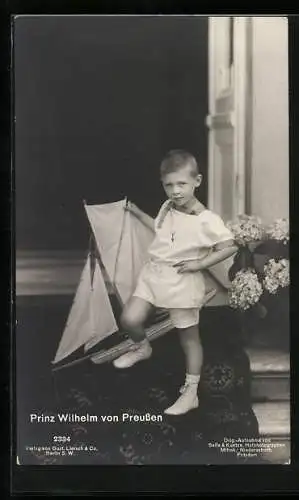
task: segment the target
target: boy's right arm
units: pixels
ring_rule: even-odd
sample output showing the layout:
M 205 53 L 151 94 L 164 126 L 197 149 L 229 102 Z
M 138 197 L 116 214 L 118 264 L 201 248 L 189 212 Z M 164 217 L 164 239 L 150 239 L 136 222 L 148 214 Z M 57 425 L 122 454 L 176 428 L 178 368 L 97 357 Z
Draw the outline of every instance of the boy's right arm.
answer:
M 134 204 L 132 202 L 128 202 L 126 206 L 126 210 L 130 211 L 133 215 L 137 217 L 143 224 L 154 232 L 155 232 L 155 230 L 154 219 L 140 209 Z

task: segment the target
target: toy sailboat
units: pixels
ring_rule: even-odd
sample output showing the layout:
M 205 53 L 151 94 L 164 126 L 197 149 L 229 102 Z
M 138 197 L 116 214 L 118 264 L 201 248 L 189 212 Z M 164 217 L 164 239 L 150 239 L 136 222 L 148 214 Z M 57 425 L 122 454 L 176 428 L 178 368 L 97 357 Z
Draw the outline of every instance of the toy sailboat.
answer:
M 120 201 L 98 205 L 84 205 L 92 233 L 90 247 L 73 302 L 53 363 L 53 370 L 60 369 L 89 358 L 93 363 L 101 363 L 111 361 L 127 351 L 132 343 L 130 339 L 122 339 L 116 335 L 116 345 L 108 348 L 101 348 L 104 340 L 120 331 L 111 298 L 115 299 L 120 308 L 126 303 L 134 290 L 139 273 L 147 258 L 147 250 L 155 234 L 141 222 L 130 212 L 125 210 L 126 198 Z M 228 268 L 224 262 L 209 269 L 206 280 L 207 293 L 206 298 L 206 305 L 222 305 L 227 303 L 227 290 L 230 285 L 227 273 Z M 146 329 L 146 334 L 150 341 L 155 339 L 164 334 L 173 328 L 167 312 L 160 310 Z M 84 355 L 75 360 L 64 363 L 73 354 L 84 347 Z

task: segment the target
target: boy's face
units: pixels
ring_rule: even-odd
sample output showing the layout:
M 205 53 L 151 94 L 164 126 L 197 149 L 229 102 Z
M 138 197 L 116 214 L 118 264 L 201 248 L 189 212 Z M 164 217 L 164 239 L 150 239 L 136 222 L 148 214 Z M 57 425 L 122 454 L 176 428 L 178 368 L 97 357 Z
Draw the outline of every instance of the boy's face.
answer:
M 167 196 L 176 206 L 181 207 L 185 205 L 191 200 L 194 195 L 195 190 L 201 183 L 202 177 L 201 175 L 193 176 L 191 168 L 188 164 L 187 166 L 181 168 L 180 170 L 166 174 L 162 179 L 162 183 Z

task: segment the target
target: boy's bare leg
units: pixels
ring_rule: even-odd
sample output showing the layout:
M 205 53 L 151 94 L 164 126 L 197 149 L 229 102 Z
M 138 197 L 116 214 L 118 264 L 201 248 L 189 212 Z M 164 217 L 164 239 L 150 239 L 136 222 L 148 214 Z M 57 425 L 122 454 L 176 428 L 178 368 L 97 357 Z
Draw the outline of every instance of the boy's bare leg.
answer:
M 197 393 L 203 360 L 203 351 L 199 335 L 198 325 L 194 325 L 187 328 L 179 329 L 179 336 L 181 345 L 185 355 L 186 363 L 186 377 L 184 386 L 180 389 L 181 395 L 173 405 L 165 410 L 165 413 L 171 415 L 179 415 L 184 414 L 193 409 L 197 408 L 199 403 Z
M 126 304 L 123 310 L 120 321 L 123 328 L 127 332 L 134 342 L 140 342 L 146 338 L 144 327 L 145 322 L 153 308 L 153 305 L 141 298 L 133 296 L 129 300 Z
M 113 363 L 116 368 L 126 368 L 132 366 L 139 361 L 149 358 L 152 352 L 152 349 L 145 333 L 144 324 L 150 313 L 153 307 L 150 303 L 138 297 L 133 296 L 125 306 L 121 316 L 121 324 L 125 331 L 128 333 L 134 344 L 130 351 L 116 359 Z
M 196 325 L 183 329 L 179 329 L 179 336 L 181 345 L 185 355 L 186 361 L 186 373 L 194 375 L 200 375 L 203 361 L 203 351 L 202 346 L 199 335 L 199 329 L 198 325 Z

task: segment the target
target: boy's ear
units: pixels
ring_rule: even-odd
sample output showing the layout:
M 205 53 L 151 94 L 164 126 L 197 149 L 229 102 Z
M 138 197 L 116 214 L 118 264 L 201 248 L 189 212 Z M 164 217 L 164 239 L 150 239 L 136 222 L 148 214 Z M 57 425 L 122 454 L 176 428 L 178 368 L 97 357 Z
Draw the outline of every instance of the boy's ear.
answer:
M 199 173 L 196 177 L 196 187 L 199 187 L 201 185 L 202 181 L 202 175 L 200 174 Z

